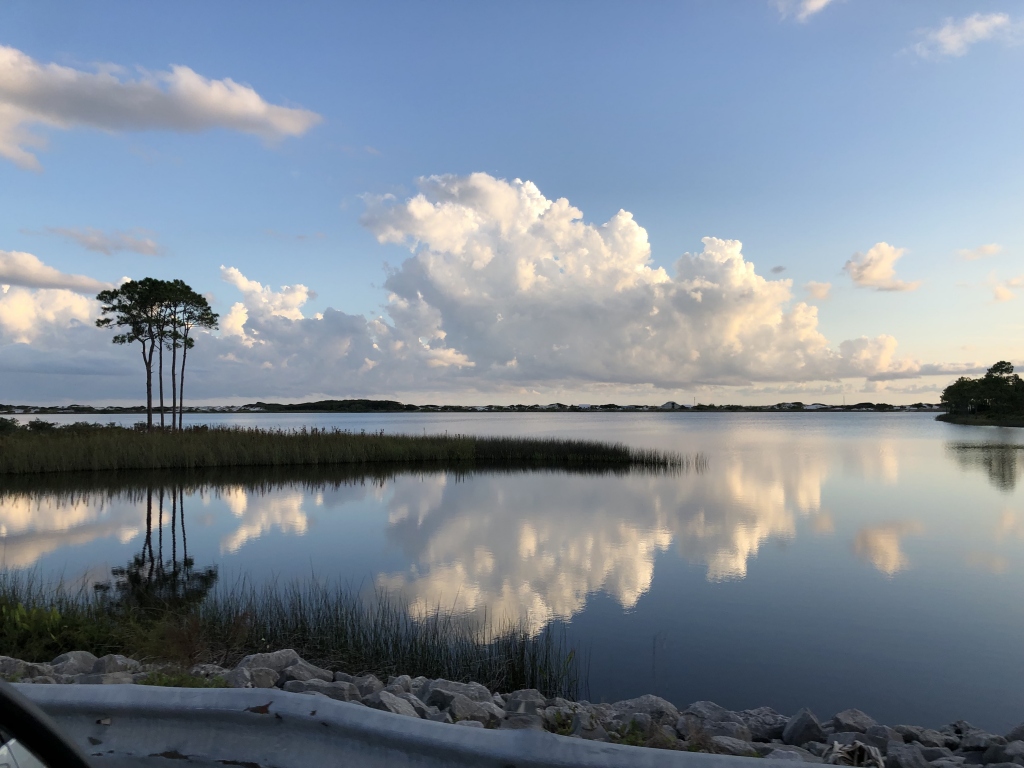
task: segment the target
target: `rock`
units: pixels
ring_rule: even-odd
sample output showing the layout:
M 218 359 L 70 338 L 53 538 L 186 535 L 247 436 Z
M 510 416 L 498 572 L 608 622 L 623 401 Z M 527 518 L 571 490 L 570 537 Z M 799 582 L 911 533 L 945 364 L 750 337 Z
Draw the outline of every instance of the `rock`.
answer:
M 1024 740 L 1024 722 L 1023 722 L 1005 735 L 1007 742 L 1011 742 L 1020 740 Z
M 279 674 L 274 669 L 258 667 L 247 668 L 239 667 L 227 673 L 224 677 L 227 687 L 234 688 L 272 688 L 276 685 Z
M 209 664 L 205 663 L 195 665 L 189 669 L 189 674 L 194 677 L 209 679 L 216 677 L 226 677 L 230 670 L 215 664 Z
M 756 757 L 757 753 L 750 742 L 726 736 L 713 736 L 711 739 L 715 752 L 719 754 L 738 756 L 747 756 Z
M 419 718 L 419 714 L 409 702 L 387 691 L 382 690 L 364 697 L 363 696 L 362 703 L 371 708 L 405 716 Z M 339 683 L 342 685 L 350 685 L 352 684 Z M 336 683 L 331 683 L 331 685 L 339 685 Z
M 929 768 L 929 763 L 925 760 L 920 747 L 895 740 L 887 746 L 885 768 Z
M 653 732 L 657 725 L 649 714 L 642 712 L 635 713 L 615 713 L 612 720 L 609 723 L 612 727 L 620 736 L 625 737 L 631 732 L 647 738 Z
M 497 706 L 491 701 L 477 703 L 479 707 L 483 710 L 487 718 L 483 723 L 489 728 L 496 728 L 506 714 L 503 708 Z
M 110 673 L 125 672 L 133 673 L 140 671 L 141 665 L 139 662 L 118 654 L 108 654 L 96 660 L 91 670 L 91 674 L 98 675 Z
M 114 672 L 94 674 L 90 673 L 75 675 L 73 680 L 78 684 L 132 684 L 134 681 L 132 673 L 125 671 L 116 671 Z
M 1001 763 L 996 763 L 986 764 L 986 768 L 1018 768 L 1020 764 L 1018 763 L 1006 762 Z
M 847 709 L 835 715 L 832 720 L 832 724 L 835 732 L 853 732 L 864 733 L 871 727 L 878 724 L 875 720 L 863 712 L 857 709 Z
M 399 687 L 403 692 L 411 692 L 411 679 L 409 675 L 396 676 L 389 677 L 387 687 Z
M 728 710 L 713 702 L 707 701 L 699 701 L 693 703 L 680 713 L 683 717 L 689 717 L 704 721 L 717 722 L 730 722 L 742 724 L 744 722 L 739 715 Z
M 1007 743 L 1004 737 L 979 731 L 973 731 L 961 737 L 959 749 L 963 752 L 974 751 L 984 751 L 993 746 L 1003 746 Z
M 28 683 L 39 684 L 55 684 L 58 682 L 53 676 L 41 675 L 36 677 L 28 678 L 24 681 Z
M 826 744 L 821 742 L 808 742 L 803 745 L 806 750 L 818 757 L 823 757 L 830 747 Z
M 318 678 L 305 681 L 292 680 L 285 683 L 283 689 L 288 692 L 305 693 L 317 692 L 337 701 L 352 702 L 362 702 L 362 696 L 354 684 L 342 681 L 334 682 L 324 681 Z
M 544 721 L 542 717 L 538 715 L 526 714 L 509 714 L 500 722 L 499 729 L 509 729 L 524 730 L 528 729 L 539 730 L 544 730 Z
M 802 745 L 812 742 L 824 742 L 825 734 L 820 723 L 812 712 L 808 708 L 803 708 L 789 719 L 783 732 L 782 739 L 785 744 L 792 745 Z
M 492 713 L 483 708 L 483 702 L 475 702 L 462 694 L 439 689 L 432 692 L 431 699 L 436 695 L 450 697 L 446 706 L 439 707 L 449 712 L 455 722 L 468 719 L 486 723 L 492 719 Z M 494 707 L 493 702 L 486 702 L 489 706 Z M 502 715 L 498 715 L 495 719 L 500 720 Z M 434 703 L 433 699 L 429 700 L 428 704 Z
M 450 714 L 446 711 L 439 711 L 437 712 L 431 712 L 426 719 L 434 722 L 438 722 L 450 724 L 454 722 Z
M 505 708 L 506 701 L 506 697 L 505 697 L 498 693 L 494 693 L 492 696 L 492 700 L 495 705 L 503 709 Z
M 459 721 L 455 721 L 455 725 L 472 727 L 484 728 L 484 724 L 478 721 L 470 720 L 463 720 Z
M 492 694 L 486 687 L 478 683 L 462 683 L 440 679 L 429 681 L 423 686 L 418 694 L 425 703 L 431 703 L 427 701 L 432 691 L 439 690 L 460 694 L 476 702 L 492 701 Z
M 756 709 L 744 710 L 736 713 L 739 718 L 749 731 L 751 735 L 751 740 L 757 742 L 769 742 L 782 737 L 788 718 L 769 707 L 761 707 Z
M 921 751 L 926 761 L 931 762 L 944 759 L 952 759 L 954 756 L 951 750 L 945 747 L 921 747 Z
M 65 675 L 72 675 L 91 672 L 97 660 L 95 655 L 86 651 L 73 651 L 59 655 L 51 663 L 54 673 Z
M 680 714 L 676 707 L 666 700 L 654 695 L 648 694 L 636 698 L 617 702 L 611 705 L 611 709 L 617 713 L 626 715 L 639 713 L 648 714 L 657 725 L 675 725 L 680 718 Z
M 965 763 L 965 759 L 961 756 L 954 756 L 953 758 L 937 760 L 931 763 L 932 768 L 962 768 Z
M 367 696 L 377 692 L 383 690 L 384 686 L 382 682 L 373 674 L 366 675 L 352 678 L 351 682 L 357 687 L 363 696 Z
M 547 700 L 537 689 L 523 689 L 514 692 L 509 695 L 505 703 L 504 709 L 507 713 L 534 714 L 539 714 L 547 705 Z
M 959 738 L 945 734 L 935 730 L 915 726 L 897 725 L 893 730 L 900 734 L 906 742 L 917 742 L 926 747 L 946 747 L 954 750 L 959 744 Z
M 429 679 L 422 676 L 417 676 L 410 681 L 409 691 L 422 699 L 420 695 L 423 691 L 424 687 L 432 681 Z
M 328 670 L 323 669 L 303 660 L 301 660 L 287 667 L 281 671 L 276 682 L 277 686 L 282 686 L 286 683 L 292 681 L 299 681 L 304 682 L 314 679 L 318 679 L 327 682 L 333 682 L 334 678 L 334 673 Z
M 1015 763 L 1019 765 L 1024 765 L 1024 740 L 1016 740 L 1003 745 L 995 744 L 988 747 L 983 754 L 983 760 L 985 764 L 996 763 Z M 44 678 L 36 678 L 37 681 Z
M 340 671 L 334 672 L 334 682 L 349 682 L 351 683 L 354 679 L 353 675 Z
M 773 759 L 797 761 L 803 761 L 803 758 L 797 753 L 783 749 L 773 749 L 761 756 L 766 758 Z M 821 762 L 820 758 L 814 758 Z
M 587 740 L 603 741 L 607 741 L 609 737 L 608 733 L 600 723 L 595 719 L 591 713 L 585 711 L 577 710 L 573 715 L 569 735 Z
M 883 725 L 874 725 L 869 727 L 864 735 L 864 741 L 869 744 L 879 749 L 883 755 L 887 754 L 888 745 L 892 742 L 902 743 L 904 740 L 902 735 L 893 729 Z
M 12 657 L 0 656 L 0 677 L 16 681 L 25 680 L 39 676 L 52 676 L 55 671 L 51 665 L 26 662 Z
M 264 668 L 271 669 L 279 674 L 285 669 L 301 661 L 301 657 L 293 649 L 285 649 L 267 653 L 259 653 L 245 656 L 236 667 L 243 668 Z
M 428 719 L 432 712 L 431 708 L 427 707 L 418 697 L 407 691 L 395 694 L 398 698 L 409 703 L 418 716 L 423 719 Z M 432 711 L 437 711 L 436 708 Z
M 821 758 L 800 747 L 778 743 L 753 743 L 752 746 L 759 755 L 763 757 L 774 757 L 778 758 L 780 753 L 783 753 L 795 756 L 781 759 L 796 759 L 806 762 L 819 763 L 823 762 Z
M 570 707 L 553 706 L 549 705 L 542 710 L 539 714 L 543 717 L 549 730 L 556 732 L 567 732 L 571 724 L 574 714 L 574 710 Z

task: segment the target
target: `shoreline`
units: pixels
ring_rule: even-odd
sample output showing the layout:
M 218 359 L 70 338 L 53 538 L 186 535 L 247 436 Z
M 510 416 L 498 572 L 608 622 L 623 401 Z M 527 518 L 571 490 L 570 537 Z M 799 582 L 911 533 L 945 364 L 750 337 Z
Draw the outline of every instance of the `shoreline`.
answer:
M 502 693 L 476 683 L 402 675 L 389 677 L 386 684 L 375 676 L 321 668 L 302 659 L 293 649 L 247 655 L 232 669 L 201 663 L 188 669 L 164 664 L 148 664 L 113 654 L 99 658 L 83 650 L 62 654 L 46 665 L 0 656 L 0 675 L 12 681 L 39 684 L 129 684 L 203 688 L 265 688 L 343 701 L 403 716 L 474 728 L 543 730 L 563 736 L 630 746 L 819 763 L 874 766 L 878 768 L 960 768 L 973 765 L 1005 766 L 1024 765 L 1024 722 L 1003 735 L 989 733 L 960 720 L 935 729 L 910 725 L 883 726 L 859 710 L 849 709 L 821 721 L 807 707 L 788 717 L 766 706 L 733 712 L 708 701 L 698 701 L 681 710 L 665 699 L 649 694 L 609 704 L 545 696 L 534 688 Z
M 968 426 L 983 426 L 1013 428 L 1017 428 L 1024 427 L 1024 416 L 1015 417 L 991 418 L 975 416 L 948 414 L 939 414 L 936 418 L 937 421 L 953 424 Z

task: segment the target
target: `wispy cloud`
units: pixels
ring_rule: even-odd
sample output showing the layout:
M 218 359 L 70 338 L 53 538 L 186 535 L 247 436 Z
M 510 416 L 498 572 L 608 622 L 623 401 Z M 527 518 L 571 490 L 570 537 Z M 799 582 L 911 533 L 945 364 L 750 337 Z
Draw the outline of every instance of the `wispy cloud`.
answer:
M 991 243 L 978 246 L 972 249 L 960 249 L 957 253 L 960 257 L 966 260 L 973 261 L 986 257 L 996 255 L 1003 250 L 1003 246 L 997 243 Z
M 29 129 L 38 124 L 63 129 L 86 127 L 109 131 L 167 130 L 181 132 L 197 132 L 219 127 L 256 135 L 270 141 L 301 135 L 322 120 L 321 116 L 308 110 L 268 104 L 253 88 L 230 79 L 209 80 L 186 66 L 174 65 L 169 71 L 147 72 L 134 79 L 124 76 L 123 68 L 106 64 L 92 72 L 54 64 L 41 64 L 14 47 L 0 46 L 0 154 L 25 169 L 40 170 L 40 165 L 33 151 L 46 145 L 43 137 Z
M 799 22 L 805 22 L 812 16 L 818 13 L 833 2 L 835 0 L 774 0 L 774 4 L 778 9 L 783 18 L 795 17 Z
M 163 249 L 148 230 L 137 229 L 129 231 L 116 231 L 106 232 L 93 228 L 71 228 L 49 227 L 47 232 L 72 240 L 87 250 L 108 255 L 124 251 L 153 256 L 163 255 Z
M 920 40 L 909 49 L 922 58 L 936 58 L 945 56 L 962 57 L 977 43 L 992 40 L 1000 40 L 1004 42 L 1013 42 L 1021 36 L 1022 24 L 1013 22 L 1007 13 L 992 13 L 986 14 L 976 13 L 961 19 L 946 18 L 942 27 L 919 30 Z
M 895 262 L 905 254 L 906 249 L 896 247 L 884 242 L 878 242 L 864 254 L 858 253 L 844 264 L 844 269 L 858 287 L 873 288 L 877 290 L 898 292 L 915 290 L 922 285 L 920 281 L 908 282 L 896 279 L 895 272 Z

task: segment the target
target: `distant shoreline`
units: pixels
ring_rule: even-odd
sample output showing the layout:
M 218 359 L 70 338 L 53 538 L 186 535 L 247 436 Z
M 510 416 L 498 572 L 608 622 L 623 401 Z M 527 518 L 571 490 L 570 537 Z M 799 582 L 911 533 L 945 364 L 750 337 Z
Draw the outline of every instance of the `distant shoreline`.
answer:
M 384 400 L 348 399 L 289 404 L 257 402 L 236 406 L 207 406 L 185 407 L 184 412 L 196 414 L 253 413 L 417 413 L 443 412 L 474 413 L 657 412 L 690 413 L 717 412 L 758 412 L 781 413 L 850 412 L 861 413 L 923 412 L 938 413 L 942 409 L 936 404 L 893 405 L 886 403 L 860 403 L 839 406 L 817 403 L 785 402 L 772 405 L 754 406 L 704 404 L 685 405 L 670 401 L 661 405 L 621 405 L 612 403 L 599 405 L 554 403 L 545 405 L 492 405 L 484 406 L 438 405 L 433 404 L 417 405 Z M 111 406 L 98 408 L 86 405 L 46 406 L 9 405 L 0 404 L 0 415 L 93 415 L 146 414 L 145 406 Z
M 961 425 L 976 426 L 1017 427 L 1024 427 L 1024 416 L 1008 417 L 997 417 L 993 418 L 981 416 L 974 416 L 950 414 L 939 414 L 935 419 L 943 422 Z

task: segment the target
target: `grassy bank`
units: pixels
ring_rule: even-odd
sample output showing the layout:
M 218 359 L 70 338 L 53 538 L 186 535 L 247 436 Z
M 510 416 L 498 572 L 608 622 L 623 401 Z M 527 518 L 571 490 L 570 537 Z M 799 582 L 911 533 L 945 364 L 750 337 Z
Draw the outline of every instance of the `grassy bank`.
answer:
M 246 654 L 291 647 L 307 660 L 324 667 L 360 674 L 372 672 L 385 680 L 390 673 L 479 682 L 496 691 L 535 687 L 549 695 L 577 698 L 585 688 L 580 654 L 568 646 L 564 633 L 545 633 L 533 638 L 521 624 L 499 621 L 476 625 L 439 610 L 426 620 L 414 620 L 399 599 L 382 593 L 368 599 L 347 588 L 331 586 L 315 581 L 258 587 L 245 583 L 205 591 L 212 583 L 208 573 L 188 573 L 185 567 L 173 573 L 144 568 L 104 590 L 71 589 L 61 584 L 46 584 L 31 575 L 0 571 L 0 653 L 28 661 L 47 662 L 65 651 L 86 650 L 95 654 L 120 653 L 142 661 L 169 662 L 185 667 L 205 661 L 233 667 Z
M 999 415 L 989 416 L 985 415 L 941 414 L 936 417 L 937 421 L 963 425 L 978 426 L 1024 427 L 1024 415 Z
M 526 468 L 575 469 L 598 468 L 631 468 L 672 469 L 690 465 L 695 459 L 664 452 L 641 450 L 618 444 L 579 440 L 449 435 L 387 435 L 382 433 L 356 434 L 341 430 L 311 429 L 288 431 L 230 427 L 193 427 L 180 432 L 160 431 L 148 432 L 130 428 L 76 424 L 61 427 L 36 424 L 30 428 L 9 428 L 0 429 L 0 475 L 89 471 L 121 472 L 131 470 L 197 470 L 222 467 L 340 466 L 375 467 L 394 465 L 439 469 Z

